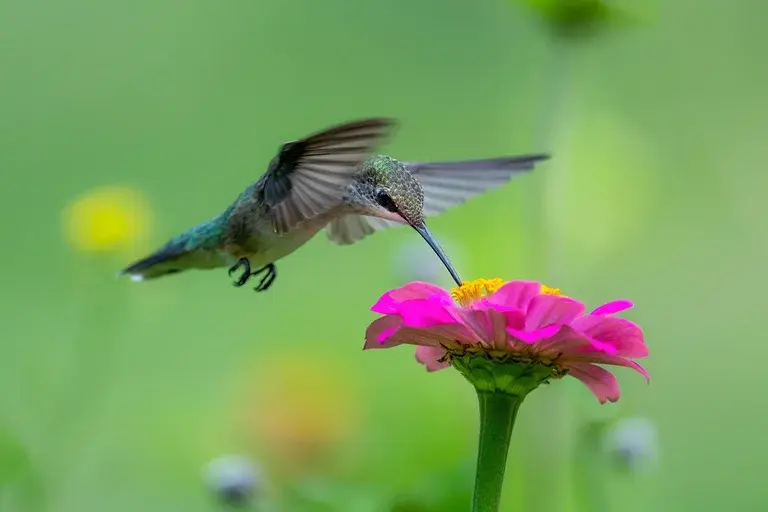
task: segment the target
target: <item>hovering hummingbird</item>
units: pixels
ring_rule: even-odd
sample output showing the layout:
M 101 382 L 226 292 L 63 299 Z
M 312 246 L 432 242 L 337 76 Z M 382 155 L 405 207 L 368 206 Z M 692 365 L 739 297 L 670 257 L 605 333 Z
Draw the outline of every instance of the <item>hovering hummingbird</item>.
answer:
M 119 275 L 128 274 L 135 280 L 151 279 L 193 268 L 208 269 L 229 266 L 230 276 L 242 267 L 243 272 L 233 285 L 242 286 L 253 276 L 263 275 L 255 291 L 265 291 L 271 286 L 277 276 L 275 262 L 293 252 L 326 227 L 331 241 L 341 245 L 351 244 L 376 231 L 398 225 L 408 224 L 420 234 L 440 259 L 458 285 L 463 283 L 447 256 L 426 226 L 425 219 L 486 190 L 506 183 L 515 173 L 531 170 L 537 162 L 547 159 L 549 155 L 534 155 L 453 162 L 415 163 L 401 162 L 385 155 L 371 156 L 375 149 L 394 128 L 396 121 L 380 118 L 352 122 L 330 128 L 299 140 L 284 143 L 260 179 L 246 188 L 223 213 L 176 236 L 154 253 L 122 270 Z

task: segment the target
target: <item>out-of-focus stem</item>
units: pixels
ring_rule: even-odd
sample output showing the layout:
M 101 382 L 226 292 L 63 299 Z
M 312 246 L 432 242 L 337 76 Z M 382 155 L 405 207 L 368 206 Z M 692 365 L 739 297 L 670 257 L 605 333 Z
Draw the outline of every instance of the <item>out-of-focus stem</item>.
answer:
M 549 46 L 548 67 L 545 77 L 545 92 L 541 100 L 541 113 L 533 136 L 533 148 L 537 151 L 551 152 L 553 158 L 545 164 L 545 170 L 535 175 L 536 190 L 527 197 L 529 204 L 527 208 L 528 223 L 531 233 L 531 241 L 536 244 L 532 249 L 531 271 L 542 279 L 555 279 L 561 263 L 559 259 L 562 253 L 562 234 L 563 174 L 568 167 L 569 146 L 567 137 L 562 136 L 562 127 L 566 122 L 572 94 L 574 55 L 575 49 L 569 47 L 565 41 L 552 41 Z
M 541 98 L 541 113 L 534 134 L 534 150 L 551 152 L 552 157 L 535 176 L 536 187 L 528 197 L 529 252 L 531 259 L 527 268 L 531 276 L 558 287 L 563 285 L 566 263 L 563 259 L 564 239 L 563 228 L 564 178 L 570 167 L 569 158 L 570 148 L 569 137 L 563 126 L 567 127 L 573 93 L 574 58 L 579 49 L 571 47 L 572 42 L 552 39 L 548 47 L 545 92 Z M 526 425 L 528 435 L 535 436 L 524 448 L 526 488 L 537 497 L 537 510 L 543 512 L 561 512 L 568 509 L 571 503 L 572 482 L 568 465 L 571 433 L 573 429 L 573 420 L 568 398 L 568 389 L 564 387 L 552 387 L 545 390 L 547 396 L 536 402 L 531 412 L 532 424 Z M 545 470 L 538 462 L 543 458 L 549 461 Z
M 49 450 L 53 455 L 57 465 L 71 460 L 73 450 L 82 458 L 87 458 L 86 451 L 91 447 L 91 441 L 87 438 L 88 430 L 101 412 L 100 407 L 105 405 L 104 398 L 112 381 L 117 334 L 125 312 L 126 300 L 125 285 L 114 279 L 110 262 L 95 258 L 76 275 L 78 289 L 84 296 L 80 312 L 82 316 L 80 326 L 71 338 L 71 364 L 62 378 L 57 379 L 57 394 L 46 437 L 56 441 Z M 70 478 L 77 478 L 76 470 L 65 474 Z M 46 510 L 55 508 L 51 500 Z
M 572 479 L 574 486 L 574 491 L 576 506 L 576 510 L 587 512 L 606 512 L 610 510 L 607 498 L 603 489 L 605 482 L 604 474 L 605 468 L 605 461 L 600 452 L 600 440 L 604 432 L 604 424 L 593 424 L 582 431 L 577 441 L 575 456 L 571 462 Z

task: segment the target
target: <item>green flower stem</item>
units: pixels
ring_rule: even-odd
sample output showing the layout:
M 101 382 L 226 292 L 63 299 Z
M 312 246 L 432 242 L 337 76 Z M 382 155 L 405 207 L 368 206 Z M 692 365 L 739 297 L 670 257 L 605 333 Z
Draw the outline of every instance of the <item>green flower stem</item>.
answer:
M 511 435 L 518 410 L 524 398 L 543 383 L 561 376 L 554 367 L 511 359 L 505 354 L 494 355 L 481 350 L 452 353 L 451 365 L 463 375 L 476 389 L 479 401 L 480 423 L 479 446 L 475 490 L 472 512 L 498 512 L 499 504 Z
M 485 391 L 477 390 L 480 416 L 480 427 L 477 465 L 472 512 L 498 512 L 511 436 L 518 410 L 525 396 L 517 396 L 498 391 Z

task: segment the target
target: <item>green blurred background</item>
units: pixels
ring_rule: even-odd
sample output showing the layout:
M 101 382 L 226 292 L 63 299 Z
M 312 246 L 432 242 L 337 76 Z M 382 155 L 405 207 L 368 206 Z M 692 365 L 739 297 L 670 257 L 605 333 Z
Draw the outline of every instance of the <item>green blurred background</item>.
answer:
M 768 508 L 765 486 L 768 416 L 761 384 L 766 242 L 765 206 L 768 67 L 765 63 L 767 3 L 758 0 L 628 1 L 620 5 L 632 21 L 582 40 L 554 40 L 532 8 L 502 0 L 342 1 L 188 1 L 0 0 L 0 165 L 3 283 L 0 298 L 0 511 L 210 511 L 220 507 L 200 472 L 206 462 L 225 453 L 247 453 L 262 470 L 259 494 L 267 510 L 436 511 L 468 510 L 477 428 L 474 391 L 452 370 L 427 375 L 408 348 L 362 353 L 364 327 L 376 316 L 367 309 L 385 290 L 434 271 L 435 259 L 408 228 L 383 232 L 350 247 L 335 247 L 322 234 L 278 265 L 279 277 L 268 294 L 233 288 L 225 272 L 194 272 L 141 285 L 113 278 L 119 268 L 172 235 L 217 213 L 263 171 L 280 142 L 351 118 L 381 115 L 398 117 L 403 125 L 385 151 L 405 160 L 462 159 L 551 150 L 555 158 L 533 173 L 432 220 L 429 226 L 450 252 L 464 277 L 538 278 L 593 306 L 621 297 L 637 303 L 627 316 L 645 327 L 651 384 L 629 371 L 618 370 L 623 392 L 620 402 L 600 407 L 585 387 L 573 378 L 535 392 L 524 404 L 508 462 L 504 510 L 708 510 L 753 511 Z M 151 229 L 125 251 L 87 252 L 69 244 L 63 224 L 67 205 L 99 186 L 131 187 L 145 197 Z M 584 429 L 632 416 L 650 419 L 660 442 L 641 469 L 626 471 Z

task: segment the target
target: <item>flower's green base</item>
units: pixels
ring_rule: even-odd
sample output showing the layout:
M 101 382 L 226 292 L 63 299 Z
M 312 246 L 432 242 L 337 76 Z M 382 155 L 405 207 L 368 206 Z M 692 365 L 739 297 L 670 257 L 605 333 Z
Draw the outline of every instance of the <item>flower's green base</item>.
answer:
M 565 371 L 554 365 L 546 365 L 539 362 L 533 362 L 507 356 L 494 357 L 493 353 L 481 352 L 451 353 L 451 363 L 478 391 L 499 392 L 522 398 L 542 384 L 554 378 L 560 378 L 565 375 Z
M 451 364 L 477 389 L 480 417 L 480 428 L 477 467 L 472 512 L 497 512 L 499 507 L 509 445 L 514 424 L 519 408 L 526 396 L 540 385 L 552 378 L 559 378 L 565 373 L 556 366 L 552 366 L 506 357 L 497 356 L 484 352 L 451 353 Z

